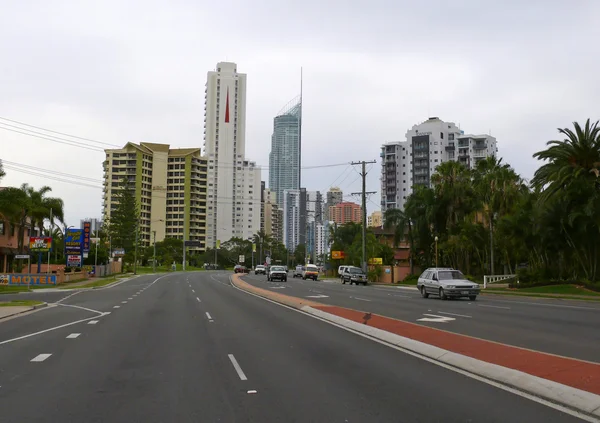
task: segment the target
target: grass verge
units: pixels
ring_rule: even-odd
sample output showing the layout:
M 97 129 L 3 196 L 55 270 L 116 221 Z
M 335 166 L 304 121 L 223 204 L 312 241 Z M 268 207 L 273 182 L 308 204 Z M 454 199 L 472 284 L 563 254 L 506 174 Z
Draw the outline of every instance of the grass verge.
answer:
M 591 291 L 581 286 L 570 284 L 563 284 L 561 285 L 551 285 L 517 289 L 505 288 L 489 288 L 484 291 L 487 292 L 510 293 L 518 295 L 527 295 L 534 294 L 550 296 L 574 296 L 595 297 L 600 299 L 600 292 Z
M 0 302 L 0 307 L 19 306 L 27 306 L 32 307 L 36 305 L 40 305 L 44 303 L 40 301 L 29 301 L 13 300 L 15 301 L 4 302 Z
M 12 294 L 22 292 L 27 292 L 29 291 L 27 287 L 28 286 L 11 286 L 3 285 L 5 286 L 0 286 L 0 294 Z

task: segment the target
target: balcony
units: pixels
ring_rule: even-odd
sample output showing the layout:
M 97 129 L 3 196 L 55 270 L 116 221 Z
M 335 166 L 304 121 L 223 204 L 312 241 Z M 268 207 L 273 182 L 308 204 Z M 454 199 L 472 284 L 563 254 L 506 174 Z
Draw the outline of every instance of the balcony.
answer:
M 453 143 L 449 143 L 449 144 L 445 146 L 445 150 L 448 151 L 454 151 L 455 149 L 455 144 Z
M 418 152 L 413 155 L 414 158 L 428 158 L 429 156 L 429 154 L 424 152 Z
M 427 176 L 429 173 L 428 169 L 419 169 L 421 170 L 416 170 L 414 171 L 414 175 L 419 176 Z

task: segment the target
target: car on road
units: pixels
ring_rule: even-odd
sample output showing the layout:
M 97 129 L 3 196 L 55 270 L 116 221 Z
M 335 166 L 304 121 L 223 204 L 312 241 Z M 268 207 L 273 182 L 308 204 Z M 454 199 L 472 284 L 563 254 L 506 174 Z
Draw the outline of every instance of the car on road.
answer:
M 234 265 L 234 273 L 249 273 L 249 269 L 244 266 L 240 265 L 236 265 L 235 267 Z
M 265 266 L 261 265 L 257 265 L 254 270 L 254 271 L 256 275 L 261 274 L 265 275 L 267 274 L 267 270 Z
M 301 265 L 297 265 L 294 270 L 293 273 L 293 278 L 300 277 L 302 277 L 304 269 L 304 266 Z
M 267 279 L 268 281 L 279 280 L 283 282 L 287 282 L 287 273 L 284 266 L 271 266 L 267 275 Z
M 346 268 L 350 266 L 347 266 L 343 265 L 338 267 L 338 276 L 340 279 L 341 281 L 343 278 L 343 274 Z
M 309 279 L 313 279 L 313 281 L 317 281 L 318 280 L 319 270 L 317 266 L 312 264 L 307 264 L 304 268 L 303 272 L 302 273 L 302 279 L 304 280 Z
M 368 281 L 368 277 L 363 271 L 362 269 L 354 266 L 345 266 L 343 270 L 342 277 L 341 276 L 343 285 L 348 282 L 352 285 L 353 283 L 358 285 L 359 284 L 367 285 Z
M 443 300 L 454 298 L 468 297 L 471 301 L 475 301 L 480 292 L 480 288 L 478 284 L 467 279 L 461 271 L 451 268 L 428 268 L 419 276 L 417 284 L 417 288 L 420 292 L 423 298 L 427 298 L 431 295 L 437 295 Z

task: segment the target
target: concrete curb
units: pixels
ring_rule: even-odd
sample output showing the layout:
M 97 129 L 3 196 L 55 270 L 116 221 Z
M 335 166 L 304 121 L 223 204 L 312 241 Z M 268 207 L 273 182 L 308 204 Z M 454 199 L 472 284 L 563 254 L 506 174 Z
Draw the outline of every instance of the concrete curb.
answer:
M 44 308 L 48 306 L 48 303 L 44 302 L 45 303 L 34 305 L 35 306 L 30 306 L 30 309 L 21 311 L 19 312 L 4 316 L 0 317 L 0 320 L 11 318 L 39 309 Z
M 389 332 L 362 324 L 304 305 L 301 310 L 307 313 L 349 329 L 403 349 L 450 366 L 535 396 L 595 418 L 600 418 L 600 396 L 592 393 L 528 374 L 524 372 L 501 366 L 459 354 L 434 346 Z

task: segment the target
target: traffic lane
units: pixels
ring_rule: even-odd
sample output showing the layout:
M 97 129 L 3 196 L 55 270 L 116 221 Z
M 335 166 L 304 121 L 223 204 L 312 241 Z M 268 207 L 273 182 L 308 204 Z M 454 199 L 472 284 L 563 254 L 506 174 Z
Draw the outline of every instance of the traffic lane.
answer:
M 89 289 L 77 291 L 77 295 L 70 296 L 61 302 L 65 304 L 88 308 L 104 312 L 113 311 L 115 306 L 120 306 L 122 301 L 128 301 L 129 298 L 137 294 L 152 285 L 155 281 L 167 278 L 175 274 L 168 274 L 164 275 L 146 275 L 132 279 L 111 287 L 103 289 Z
M 578 421 L 577 419 L 523 398 L 419 359 L 293 310 L 275 304 L 221 284 L 196 282 L 190 285 L 200 294 L 202 306 L 209 310 L 217 329 L 213 333 L 213 342 L 225 345 L 233 352 L 247 379 L 247 387 L 257 391 L 254 401 L 246 410 L 248 421 L 310 421 L 321 422 L 344 421 L 497 421 Z M 483 408 L 476 404 L 487 404 Z
M 418 295 L 407 295 L 391 288 L 380 291 L 366 290 L 361 287 L 334 287 L 316 286 L 304 283 L 300 285 L 294 281 L 280 284 L 267 283 L 257 278 L 245 277 L 246 281 L 261 287 L 327 304 L 378 314 L 448 331 L 512 345 L 579 359 L 597 362 L 600 355 L 600 335 L 595 329 L 600 323 L 600 314 L 593 308 L 568 306 L 559 308 L 547 306 L 537 307 L 521 303 L 495 305 L 483 298 L 473 302 L 466 300 L 456 300 L 442 301 L 432 296 L 425 300 Z
M 151 422 L 247 421 L 244 401 L 252 401 L 231 365 L 228 356 L 229 348 L 222 350 L 210 340 L 209 332 L 217 330 L 205 319 L 199 304 L 185 283 L 167 283 L 183 279 L 177 274 L 157 283 L 119 309 L 102 319 L 95 325 L 86 326 L 80 338 L 64 341 L 69 347 L 40 363 L 29 363 L 34 370 L 2 387 L 0 391 L 0 400 L 3 404 L 2 422 L 34 421 L 39 422 L 74 421 Z M 34 397 L 35 407 L 30 406 Z

